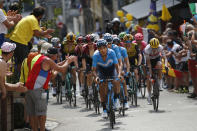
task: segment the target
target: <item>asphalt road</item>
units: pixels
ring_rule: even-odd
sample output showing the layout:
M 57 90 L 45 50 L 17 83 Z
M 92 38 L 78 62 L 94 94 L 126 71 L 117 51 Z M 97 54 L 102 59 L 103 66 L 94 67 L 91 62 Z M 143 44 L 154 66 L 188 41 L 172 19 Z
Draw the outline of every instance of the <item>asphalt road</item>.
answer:
M 120 115 L 116 111 L 116 122 L 114 130 L 129 131 L 197 131 L 197 99 L 188 99 L 186 96 L 189 94 L 184 94 L 169 92 L 165 90 L 161 92 L 160 99 L 159 108 L 158 112 L 153 112 L 153 105 L 147 105 L 147 100 L 139 97 L 138 102 L 138 106 L 136 107 L 131 106 L 129 110 L 126 111 L 126 115 L 124 117 Z M 99 115 L 95 114 L 95 111 L 86 109 L 85 106 L 84 99 L 78 95 L 77 100 L 77 107 L 70 107 L 68 103 L 65 99 L 61 105 L 56 103 L 56 98 L 51 96 L 50 95 L 47 117 L 47 121 L 46 125 L 48 129 L 55 131 L 110 131 L 111 129 L 109 126 L 109 120 L 104 119 Z

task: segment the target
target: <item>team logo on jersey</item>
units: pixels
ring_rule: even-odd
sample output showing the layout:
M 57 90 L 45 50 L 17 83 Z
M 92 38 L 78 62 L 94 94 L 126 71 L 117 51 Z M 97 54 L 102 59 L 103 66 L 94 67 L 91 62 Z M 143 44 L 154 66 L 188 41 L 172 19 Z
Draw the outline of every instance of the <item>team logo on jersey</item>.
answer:
M 98 62 L 97 64 L 101 66 L 106 67 L 111 66 L 113 64 L 113 60 L 111 59 L 109 59 L 106 63 L 102 63 Z

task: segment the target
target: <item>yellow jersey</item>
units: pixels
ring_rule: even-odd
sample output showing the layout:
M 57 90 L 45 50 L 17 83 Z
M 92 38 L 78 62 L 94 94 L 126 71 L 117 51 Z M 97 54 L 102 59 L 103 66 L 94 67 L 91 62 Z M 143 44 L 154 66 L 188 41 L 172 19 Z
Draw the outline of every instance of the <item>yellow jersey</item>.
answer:
M 125 46 L 125 47 L 127 50 L 128 58 L 137 57 L 139 53 L 140 52 L 137 44 L 135 43 L 131 43 L 130 48 L 129 46 Z

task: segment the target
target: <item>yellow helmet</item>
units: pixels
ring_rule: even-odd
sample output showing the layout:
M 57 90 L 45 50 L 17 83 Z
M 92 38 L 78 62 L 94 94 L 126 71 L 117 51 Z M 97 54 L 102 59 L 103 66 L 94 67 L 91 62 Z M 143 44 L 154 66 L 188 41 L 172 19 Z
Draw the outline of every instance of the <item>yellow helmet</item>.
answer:
M 159 46 L 159 40 L 156 38 L 152 38 L 149 43 L 150 43 L 151 48 L 158 48 Z
M 124 41 L 132 41 L 133 40 L 133 36 L 130 34 L 126 34 L 123 38 Z
M 68 41 L 75 42 L 76 38 L 75 33 L 74 35 L 71 31 L 70 33 L 68 33 L 66 37 L 66 41 Z

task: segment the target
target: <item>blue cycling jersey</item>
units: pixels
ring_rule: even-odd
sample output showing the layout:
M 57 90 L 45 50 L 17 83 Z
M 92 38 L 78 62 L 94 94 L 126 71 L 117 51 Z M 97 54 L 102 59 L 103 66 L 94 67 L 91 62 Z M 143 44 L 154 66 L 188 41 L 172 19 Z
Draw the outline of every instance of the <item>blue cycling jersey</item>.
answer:
M 95 52 L 93 56 L 93 62 L 92 67 L 96 67 L 97 69 L 98 74 L 100 78 L 107 77 L 111 77 L 115 76 L 115 64 L 118 64 L 118 60 L 117 60 L 115 52 L 111 49 L 107 49 L 107 57 L 105 61 L 103 61 L 102 57 L 99 51 L 97 49 Z
M 121 59 L 121 54 L 118 46 L 114 44 L 112 44 L 111 49 L 115 52 L 117 59 Z
M 120 46 L 119 49 L 121 56 L 123 62 L 125 58 L 128 57 L 127 51 L 126 48 Z

